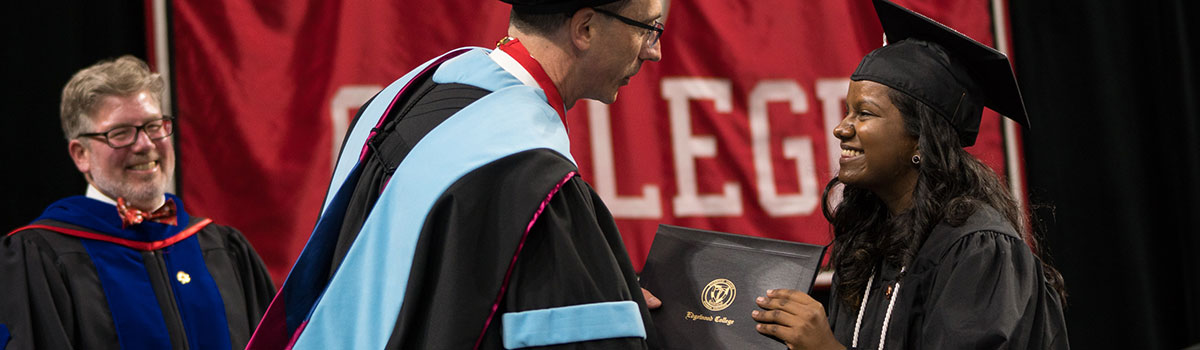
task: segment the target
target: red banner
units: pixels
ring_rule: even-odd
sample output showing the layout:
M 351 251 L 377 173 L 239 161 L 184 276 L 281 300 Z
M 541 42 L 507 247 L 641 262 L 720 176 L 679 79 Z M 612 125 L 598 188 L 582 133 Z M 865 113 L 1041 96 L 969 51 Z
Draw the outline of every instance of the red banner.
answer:
M 647 63 L 612 105 L 581 101 L 567 114 L 573 154 L 584 178 L 598 190 L 615 217 L 635 266 L 641 267 L 659 223 L 824 244 L 832 239 L 820 209 L 821 192 L 836 170 L 839 149 L 831 129 L 843 117 L 848 78 L 862 56 L 882 44 L 883 36 L 870 1 L 760 0 L 756 1 L 685 1 L 669 3 L 661 62 Z M 174 81 L 179 122 L 180 182 L 189 210 L 244 231 L 280 282 L 310 234 L 324 196 L 341 139 L 357 108 L 384 86 L 427 59 L 458 46 L 492 47 L 506 32 L 508 7 L 498 1 L 431 1 L 371 2 L 339 1 L 261 2 L 214 0 L 171 3 Z M 992 25 L 988 1 L 914 0 L 900 2 L 983 42 L 992 42 Z M 1005 164 L 999 117 L 989 111 L 972 152 L 1002 174 Z

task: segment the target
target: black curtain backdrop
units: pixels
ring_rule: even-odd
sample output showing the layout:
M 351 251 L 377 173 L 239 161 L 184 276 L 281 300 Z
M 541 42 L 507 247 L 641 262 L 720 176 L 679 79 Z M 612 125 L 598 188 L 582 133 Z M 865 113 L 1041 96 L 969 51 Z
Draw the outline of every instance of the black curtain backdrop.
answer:
M 0 34 L 3 38 L 1 67 L 5 93 L 0 94 L 0 149 L 3 154 L 4 181 L 0 222 L 0 230 L 6 233 L 35 219 L 48 205 L 61 198 L 85 193 L 87 184 L 70 159 L 59 121 L 59 105 L 62 88 L 75 72 L 103 59 L 130 54 L 146 60 L 146 28 L 142 1 L 65 1 L 61 0 L 31 1 L 16 0 L 0 3 Z
M 1200 24 L 1188 21 L 1200 14 L 1200 2 L 1192 0 L 1088 1 L 1011 0 L 1013 55 L 1034 128 L 1025 134 L 1028 186 L 1039 216 L 1053 261 L 1065 275 L 1071 295 L 1067 312 L 1072 344 L 1077 349 L 1180 349 L 1200 341 L 1200 222 Z M 0 97 L 5 182 L 0 227 L 5 232 L 31 221 L 50 203 L 65 196 L 81 194 L 87 186 L 67 156 L 57 117 L 61 89 L 72 73 L 101 59 L 130 54 L 146 59 L 144 8 L 141 1 L 51 1 L 6 1 L 0 8 L 3 41 L 2 74 L 9 86 Z
M 1072 345 L 1077 349 L 1180 349 L 1200 341 L 1200 216 L 1200 22 L 1195 22 L 1200 3 L 1193 0 L 1105 1 L 1010 0 L 1016 69 L 1033 127 L 1024 139 L 1031 198 L 1048 206 L 1039 210 L 1055 263 L 1064 275 L 1070 295 L 1067 315 Z

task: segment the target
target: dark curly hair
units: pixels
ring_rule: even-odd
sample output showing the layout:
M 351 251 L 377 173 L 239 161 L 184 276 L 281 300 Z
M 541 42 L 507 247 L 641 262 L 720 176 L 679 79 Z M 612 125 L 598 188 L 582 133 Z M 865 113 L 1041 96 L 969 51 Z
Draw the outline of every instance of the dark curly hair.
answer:
M 857 307 L 874 266 L 881 261 L 904 267 L 912 260 L 934 227 L 943 221 L 955 226 L 961 225 L 981 206 L 992 206 L 1015 228 L 1022 227 L 1017 204 L 997 175 L 986 165 L 962 148 L 953 126 L 929 107 L 899 90 L 890 89 L 889 98 L 903 116 L 906 133 L 918 139 L 918 150 L 921 159 L 911 207 L 893 217 L 883 201 L 867 189 L 843 184 L 841 203 L 830 209 L 829 196 L 835 186 L 843 183 L 836 177 L 828 183 L 823 195 L 822 211 L 834 230 L 834 241 L 831 259 L 837 275 L 838 300 L 851 308 Z M 1061 275 L 1043 257 L 1045 249 L 1037 249 L 1037 236 L 1025 237 L 1042 265 L 1046 279 L 1057 292 L 1064 305 L 1066 296 Z

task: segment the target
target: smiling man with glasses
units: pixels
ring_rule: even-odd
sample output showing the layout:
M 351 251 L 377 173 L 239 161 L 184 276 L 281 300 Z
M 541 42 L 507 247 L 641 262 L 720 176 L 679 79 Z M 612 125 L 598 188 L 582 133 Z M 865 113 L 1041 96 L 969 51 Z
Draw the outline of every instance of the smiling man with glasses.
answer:
M 173 118 L 166 116 L 162 118 L 153 120 L 139 126 L 123 126 L 115 127 L 105 132 L 89 133 L 80 134 L 79 137 L 94 137 L 103 139 L 107 144 L 113 148 L 121 148 L 130 146 L 135 142 L 139 132 L 143 133 L 152 141 L 160 140 L 173 134 Z
M 263 263 L 239 231 L 187 213 L 181 199 L 168 192 L 174 168 L 173 119 L 160 111 L 163 79 L 138 58 L 127 56 L 103 62 L 76 73 L 63 90 L 61 121 L 70 157 L 89 184 L 86 196 L 73 196 L 55 202 L 32 224 L 7 233 L 0 247 L 0 328 L 12 333 L 9 349 L 107 349 L 130 348 L 165 349 L 243 349 L 275 290 Z
M 613 219 L 595 191 L 580 177 L 571 153 L 565 114 L 581 98 L 610 103 L 646 61 L 659 61 L 664 15 L 661 0 L 502 0 L 512 5 L 509 27 L 493 49 L 467 47 L 453 50 L 412 70 L 360 108 L 334 172 L 323 212 L 304 250 L 258 330 L 249 349 L 469 349 L 489 349 L 552 346 L 605 349 L 637 349 L 650 347 L 657 341 L 645 299 Z

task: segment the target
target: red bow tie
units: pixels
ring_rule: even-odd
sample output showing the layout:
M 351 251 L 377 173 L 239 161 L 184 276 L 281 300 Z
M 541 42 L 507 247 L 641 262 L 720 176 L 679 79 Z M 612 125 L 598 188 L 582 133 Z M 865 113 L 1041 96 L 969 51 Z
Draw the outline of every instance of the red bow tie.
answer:
M 146 220 L 172 225 L 177 225 L 175 210 L 175 202 L 171 199 L 167 199 L 166 204 L 154 212 L 148 213 L 126 205 L 124 198 L 118 198 L 116 207 L 118 212 L 122 219 L 122 227 L 123 229 L 133 225 L 139 224 Z

